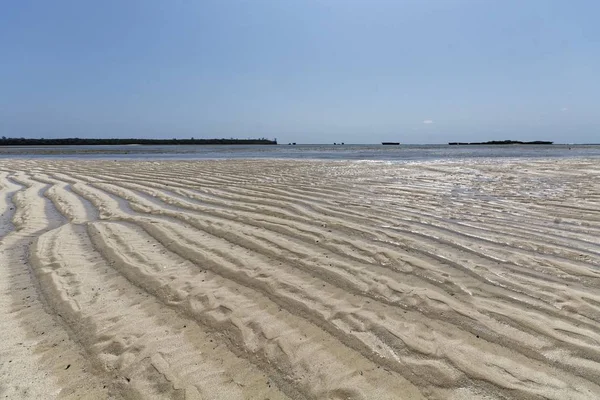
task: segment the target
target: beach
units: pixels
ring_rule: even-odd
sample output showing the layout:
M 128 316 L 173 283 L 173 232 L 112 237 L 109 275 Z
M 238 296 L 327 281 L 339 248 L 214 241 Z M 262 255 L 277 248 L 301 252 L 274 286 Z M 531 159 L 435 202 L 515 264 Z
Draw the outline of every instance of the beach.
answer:
M 0 159 L 0 398 L 91 399 L 591 399 L 600 398 L 600 167 L 597 158 L 436 160 L 423 162 L 260 160 L 133 160 L 23 159 Z

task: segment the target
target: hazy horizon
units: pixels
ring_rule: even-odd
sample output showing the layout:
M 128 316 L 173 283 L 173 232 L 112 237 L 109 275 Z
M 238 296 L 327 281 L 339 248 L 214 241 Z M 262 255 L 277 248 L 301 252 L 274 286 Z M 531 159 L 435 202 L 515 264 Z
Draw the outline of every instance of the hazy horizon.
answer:
M 179 140 L 194 139 L 222 139 L 245 140 L 265 139 L 272 140 L 277 140 L 277 145 L 289 145 L 293 144 L 302 146 L 345 145 L 365 146 L 380 145 L 384 142 L 397 142 L 401 145 L 406 145 L 417 146 L 421 145 L 425 146 L 432 145 L 447 145 L 451 142 L 470 143 L 466 141 L 449 140 L 445 142 L 432 142 L 428 143 L 410 142 L 403 142 L 396 140 L 385 140 L 374 142 L 310 142 L 282 141 L 275 137 L 218 137 L 209 135 L 205 137 L 176 137 L 178 138 L 160 137 L 149 138 L 144 136 L 134 137 L 127 136 L 117 137 L 108 136 L 102 137 L 82 137 L 88 139 L 134 139 L 166 140 L 173 139 Z M 26 137 L 22 136 L 18 137 L 15 136 L 8 139 L 18 139 L 22 138 L 31 139 L 77 139 L 83 136 L 71 136 L 36 137 L 34 136 Z M 483 142 L 509 140 L 526 142 L 533 141 L 547 141 L 544 139 L 523 140 L 518 138 L 500 138 L 485 140 L 472 140 L 471 142 L 479 143 Z M 553 145 L 587 145 L 600 146 L 600 141 L 594 142 L 561 142 L 553 141 Z M 114 146 L 132 146 L 124 144 Z M 97 145 L 82 145 L 85 146 L 99 146 Z M 264 146 L 271 146 L 269 143 Z M 204 146 L 202 143 L 197 145 Z M 239 145 L 230 145 L 234 147 Z M 158 146 L 164 146 L 159 144 Z M 172 146 L 168 144 L 166 146 Z
M 600 28 L 595 20 L 600 4 L 592 1 L 559 2 L 538 0 L 493 2 L 457 0 L 420 1 L 288 0 L 174 2 L 140 1 L 88 3 L 59 0 L 9 2 L 0 15 L 0 42 L 3 57 L 0 66 L 0 136 L 15 137 L 189 138 L 252 137 L 277 138 L 280 144 L 291 142 L 308 144 L 401 142 L 407 144 L 436 144 L 496 140 L 547 140 L 559 143 L 600 143 L 598 105 L 600 58 Z

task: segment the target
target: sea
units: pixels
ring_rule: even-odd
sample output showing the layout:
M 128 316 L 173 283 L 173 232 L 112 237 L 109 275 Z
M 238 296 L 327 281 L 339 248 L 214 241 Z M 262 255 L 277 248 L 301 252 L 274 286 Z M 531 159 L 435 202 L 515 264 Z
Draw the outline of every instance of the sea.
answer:
M 328 160 L 401 161 L 450 160 L 490 158 L 593 158 L 600 157 L 600 145 L 479 145 L 469 146 L 431 145 L 374 145 L 366 144 L 324 145 L 320 144 L 290 145 L 126 145 L 104 146 L 14 146 L 0 147 L 0 158 L 47 158 L 108 159 L 196 160 L 215 159 L 274 159 L 297 160 Z

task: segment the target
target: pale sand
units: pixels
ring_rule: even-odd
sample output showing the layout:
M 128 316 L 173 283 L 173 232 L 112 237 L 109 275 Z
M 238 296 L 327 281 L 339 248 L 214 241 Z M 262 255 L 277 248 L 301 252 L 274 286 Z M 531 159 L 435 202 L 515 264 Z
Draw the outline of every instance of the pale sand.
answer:
M 0 171 L 0 398 L 328 399 L 591 399 L 600 398 L 600 164 L 599 160 L 439 162 L 405 164 L 279 161 L 216 161 L 184 162 L 1 160 Z

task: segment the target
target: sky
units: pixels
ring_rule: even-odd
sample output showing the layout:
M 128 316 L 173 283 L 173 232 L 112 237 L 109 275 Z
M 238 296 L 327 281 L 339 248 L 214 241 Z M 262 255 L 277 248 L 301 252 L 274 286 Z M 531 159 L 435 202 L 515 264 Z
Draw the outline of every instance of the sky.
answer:
M 276 138 L 281 143 L 378 143 L 385 140 L 406 143 L 444 143 L 449 141 L 520 140 L 551 140 L 561 143 L 600 143 L 600 1 L 506 0 L 200 0 L 194 1 L 164 0 L 21 0 L 2 2 L 0 14 L 0 135 L 11 137 L 137 137 L 166 138 L 261 137 Z

